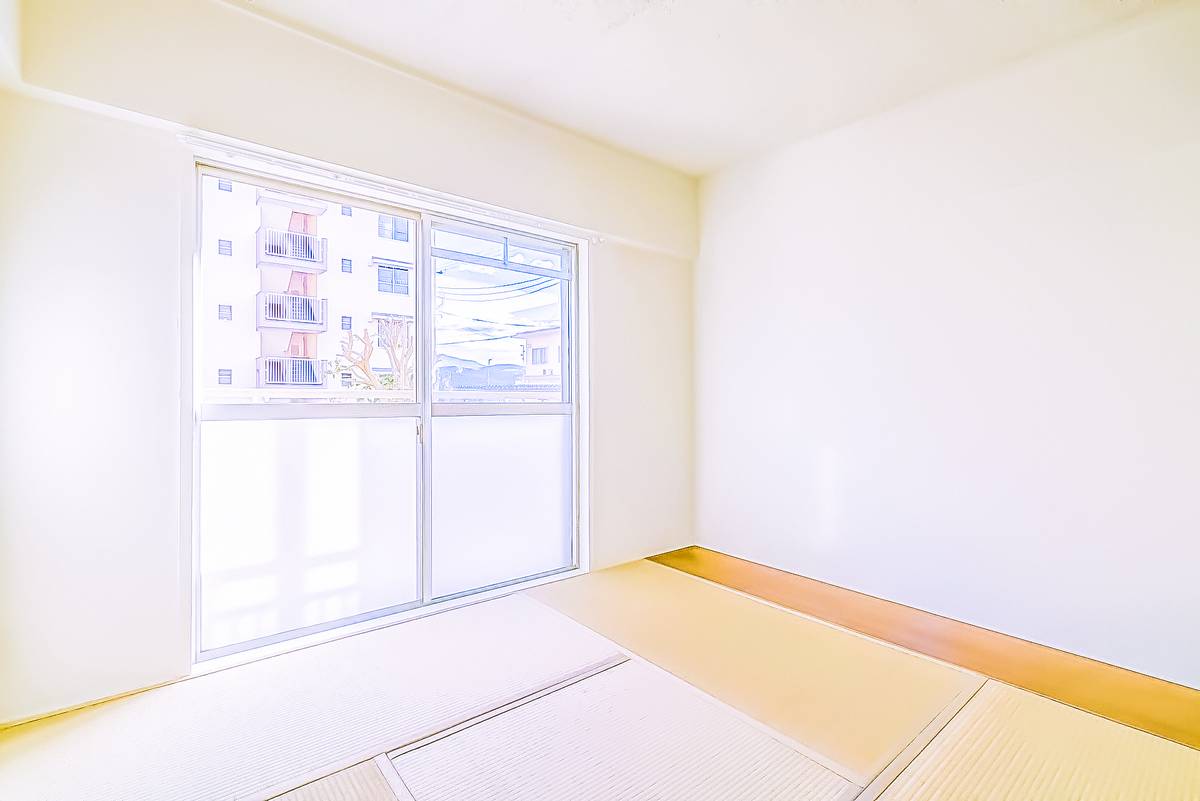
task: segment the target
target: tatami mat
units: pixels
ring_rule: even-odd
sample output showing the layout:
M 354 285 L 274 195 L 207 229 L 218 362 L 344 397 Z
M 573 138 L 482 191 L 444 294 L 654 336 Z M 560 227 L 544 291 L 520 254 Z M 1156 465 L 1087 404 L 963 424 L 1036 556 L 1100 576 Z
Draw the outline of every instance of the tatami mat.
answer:
M 252 798 L 284 790 L 429 734 L 603 662 L 624 658 L 610 643 L 526 597 L 511 596 L 271 658 L 15 728 L 0 734 L 0 799 L 18 801 L 196 801 Z
M 1200 801 L 1200 752 L 1000 683 L 991 680 L 882 794 L 883 801 L 1170 801 Z
M 273 801 L 399 801 L 373 760 L 364 762 L 305 785 L 278 797 Z
M 653 799 L 671 801 L 786 799 L 793 801 L 849 801 L 859 789 L 683 683 L 643 663 L 627 662 L 454 734 L 395 757 L 394 764 L 415 801 L 612 801 L 616 799 Z
M 652 561 L 830 623 L 950 663 L 1003 682 L 1195 748 L 1200 748 L 1200 690 L 1188 687 L 879 598 L 697 546 L 691 546 L 650 557 Z
M 864 787 L 943 710 L 982 682 L 974 675 L 739 595 L 661 565 L 640 561 L 533 589 L 529 594 L 823 756 L 844 776 Z
M 0 799 L 27 801 L 225 801 L 280 796 L 287 801 L 416 801 L 551 801 L 559 799 L 793 799 L 797 801 L 848 801 L 872 780 L 863 801 L 1200 801 L 1200 752 L 1017 689 L 977 676 L 751 599 L 659 565 L 639 562 L 547 586 L 512 596 L 278 656 L 0 732 Z M 654 664 L 628 660 L 613 643 L 571 621 L 568 615 Z M 389 751 L 395 760 L 364 761 Z

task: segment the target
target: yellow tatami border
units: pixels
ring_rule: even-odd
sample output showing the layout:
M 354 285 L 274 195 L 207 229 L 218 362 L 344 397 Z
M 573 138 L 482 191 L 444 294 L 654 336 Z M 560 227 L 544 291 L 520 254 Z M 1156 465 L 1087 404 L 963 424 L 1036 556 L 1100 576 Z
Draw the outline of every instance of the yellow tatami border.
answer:
M 650 557 L 652 561 L 829 622 L 972 671 L 1193 748 L 1200 748 L 1200 691 L 1098 661 L 1031 642 L 697 546 L 693 546 Z

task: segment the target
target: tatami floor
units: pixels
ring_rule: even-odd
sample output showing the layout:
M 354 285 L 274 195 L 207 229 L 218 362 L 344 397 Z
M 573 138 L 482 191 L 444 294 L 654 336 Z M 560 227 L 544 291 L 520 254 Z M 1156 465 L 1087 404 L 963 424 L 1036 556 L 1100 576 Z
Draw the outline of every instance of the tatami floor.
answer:
M 722 799 L 1016 801 L 1047 799 L 1200 801 L 1200 752 L 957 667 L 783 608 L 650 561 L 642 561 L 238 667 L 0 732 L 0 799 L 125 801 L 282 798 L 291 801 L 552 801 L 556 799 Z
M 539 588 L 530 594 L 741 711 L 763 721 L 863 789 L 858 799 L 950 801 L 1200 800 L 1200 751 L 883 642 L 773 605 L 651 561 L 642 561 Z

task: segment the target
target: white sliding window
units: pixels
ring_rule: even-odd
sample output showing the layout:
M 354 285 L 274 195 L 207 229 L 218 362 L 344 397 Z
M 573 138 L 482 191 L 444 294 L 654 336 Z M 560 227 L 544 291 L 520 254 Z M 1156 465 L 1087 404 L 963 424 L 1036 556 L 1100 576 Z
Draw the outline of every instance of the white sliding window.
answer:
M 572 526 L 573 434 L 570 383 L 571 253 L 567 248 L 485 227 L 435 222 L 431 231 L 435 333 L 433 416 L 432 590 L 435 597 L 451 596 L 511 580 L 556 571 L 574 564 L 573 539 L 561 535 Z
M 201 165 L 199 261 L 194 293 L 196 596 L 196 658 L 205 659 L 423 606 L 578 566 L 575 374 L 574 359 L 575 245 L 426 212 Z

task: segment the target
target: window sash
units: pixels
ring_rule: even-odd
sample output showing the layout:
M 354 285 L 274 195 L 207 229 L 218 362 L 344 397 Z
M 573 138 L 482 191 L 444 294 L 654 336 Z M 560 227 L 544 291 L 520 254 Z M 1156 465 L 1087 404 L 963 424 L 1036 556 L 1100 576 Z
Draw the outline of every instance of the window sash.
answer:
M 344 402 L 348 396 L 362 397 L 362 391 L 342 389 L 339 375 L 331 376 L 325 388 L 317 391 L 299 387 L 291 394 L 276 387 L 261 389 L 262 394 L 278 398 L 294 394 L 305 403 L 208 399 L 204 394 L 204 381 L 198 376 L 194 383 L 197 420 L 252 419 L 291 419 L 341 417 L 411 416 L 424 405 L 431 407 L 430 416 L 476 414 L 574 414 L 576 354 L 574 341 L 578 300 L 573 288 L 578 269 L 576 246 L 571 242 L 541 237 L 496 223 L 457 219 L 439 212 L 395 207 L 387 201 L 369 197 L 355 197 L 262 174 L 248 174 L 197 162 L 198 174 L 241 181 L 263 188 L 310 196 L 330 203 L 357 206 L 386 217 L 404 219 L 416 235 L 416 263 L 376 264 L 392 271 L 387 283 L 406 289 L 417 297 L 414 333 L 417 345 L 415 401 L 394 400 L 381 392 L 369 401 Z M 480 257 L 476 263 L 558 279 L 562 290 L 562 339 L 559 349 L 566 357 L 562 369 L 563 398 L 556 401 L 538 400 L 510 403 L 484 401 L 468 398 L 433 403 L 433 365 L 435 342 L 435 323 L 432 314 L 434 250 L 431 246 L 433 227 L 477 237 L 481 233 L 510 238 L 513 243 L 539 250 L 562 252 L 565 270 L 559 271 Z M 197 313 L 193 327 L 195 337 L 202 337 L 205 325 L 216 325 Z M 457 261 L 471 254 L 450 253 Z
M 578 316 L 584 313 L 579 295 L 571 287 L 578 276 L 580 251 L 587 247 L 582 237 L 575 242 L 540 237 L 513 229 L 512 234 L 538 242 L 543 246 L 564 249 L 564 271 L 544 270 L 521 264 L 507 264 L 504 269 L 546 276 L 559 280 L 562 315 L 563 400 L 498 403 L 468 399 L 434 403 L 433 365 L 436 322 L 434 315 L 434 257 L 430 246 L 432 226 L 460 226 L 472 230 L 477 222 L 447 215 L 438 207 L 415 209 L 398 207 L 379 197 L 361 196 L 341 191 L 341 187 L 321 187 L 281 180 L 268 174 L 234 172 L 197 163 L 200 175 L 226 174 L 256 186 L 320 198 L 331 203 L 347 203 L 382 214 L 389 210 L 407 222 L 416 257 L 413 264 L 386 267 L 403 270 L 404 276 L 389 275 L 391 285 L 404 285 L 415 300 L 416 371 L 414 401 L 396 400 L 381 395 L 366 402 L 337 402 L 339 397 L 361 396 L 361 391 L 341 389 L 341 375 L 334 373 L 320 392 L 296 395 L 312 402 L 222 401 L 220 392 L 206 399 L 205 383 L 197 372 L 199 348 L 191 347 L 193 442 L 197 442 L 202 425 L 208 421 L 411 417 L 417 420 L 422 458 L 419 532 L 421 599 L 414 606 L 435 606 L 446 599 L 434 599 L 432 585 L 432 505 L 431 497 L 432 421 L 441 417 L 488 416 L 561 416 L 571 419 L 570 468 L 573 497 L 570 537 L 571 565 L 554 573 L 587 568 L 586 533 L 587 425 L 576 402 L 575 363 L 580 357 L 575 332 Z M 216 320 L 204 320 L 197 293 L 192 295 L 193 321 L 190 330 L 196 343 Z M 200 660 L 215 657 L 214 651 L 199 652 L 199 606 L 196 602 L 194 659 Z M 261 397 L 277 398 L 287 394 L 276 388 L 264 388 Z M 517 576 L 499 586 L 535 581 L 537 576 Z M 256 648 L 253 641 L 230 646 L 229 653 Z M 495 588 L 481 587 L 461 594 L 481 597 Z M 204 257 L 197 237 L 196 255 L 203 270 Z M 270 171 L 291 169 L 282 163 L 272 163 Z M 340 334 L 331 325 L 328 337 Z M 294 632 L 273 639 L 292 639 Z M 184 286 L 196 284 L 192 275 Z

